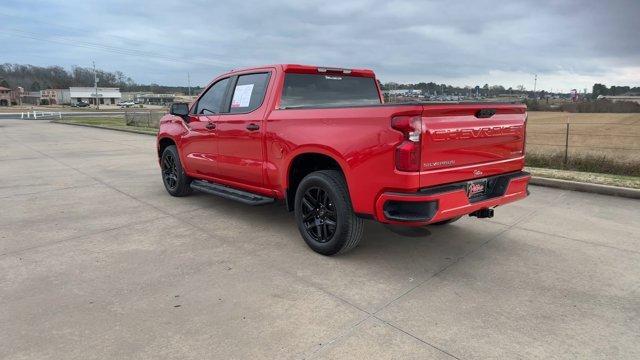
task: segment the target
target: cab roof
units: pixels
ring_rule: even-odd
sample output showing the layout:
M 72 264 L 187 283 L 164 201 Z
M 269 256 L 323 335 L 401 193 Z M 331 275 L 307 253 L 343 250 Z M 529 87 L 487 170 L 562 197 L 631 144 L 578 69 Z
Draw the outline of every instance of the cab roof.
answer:
M 295 73 L 304 73 L 311 74 L 324 73 L 339 74 L 364 77 L 375 77 L 375 73 L 369 69 L 354 69 L 327 66 L 305 65 L 299 64 L 271 64 L 273 65 L 268 65 L 234 69 L 228 73 L 246 72 L 245 71 L 264 69 L 267 68 L 278 68 L 284 72 Z

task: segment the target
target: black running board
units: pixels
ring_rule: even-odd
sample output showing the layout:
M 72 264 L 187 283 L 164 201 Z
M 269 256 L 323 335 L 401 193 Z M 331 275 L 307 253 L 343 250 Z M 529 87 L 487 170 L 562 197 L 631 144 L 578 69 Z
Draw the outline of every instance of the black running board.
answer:
M 199 180 L 193 180 L 190 185 L 192 189 L 211 194 L 250 205 L 261 205 L 273 203 L 276 199 L 249 192 L 232 188 L 222 185 Z

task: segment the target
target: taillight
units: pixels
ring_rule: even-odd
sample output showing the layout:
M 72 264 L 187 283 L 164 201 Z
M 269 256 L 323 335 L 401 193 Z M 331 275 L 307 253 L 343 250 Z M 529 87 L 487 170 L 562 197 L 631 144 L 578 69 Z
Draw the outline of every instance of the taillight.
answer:
M 421 154 L 421 146 L 422 120 L 420 116 L 396 116 L 391 119 L 391 127 L 403 133 L 405 139 L 396 147 L 395 156 L 395 164 L 397 169 L 401 171 L 409 171 L 414 172 L 420 170 Z

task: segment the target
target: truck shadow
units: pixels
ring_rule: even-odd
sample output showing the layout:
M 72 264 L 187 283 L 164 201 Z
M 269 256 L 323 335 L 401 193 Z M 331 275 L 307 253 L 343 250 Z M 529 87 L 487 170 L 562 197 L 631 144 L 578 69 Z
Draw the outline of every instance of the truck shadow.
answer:
M 251 207 L 228 200 L 213 197 L 205 202 L 207 206 L 198 210 L 195 218 L 189 213 L 190 219 L 203 223 L 202 228 L 214 237 L 219 237 L 246 252 L 245 260 L 271 267 L 324 290 L 362 308 L 374 311 L 395 298 L 432 277 L 477 249 L 504 230 L 504 226 L 483 220 L 464 218 L 454 224 L 418 229 L 405 229 L 402 236 L 396 228 L 390 229 L 382 224 L 369 220 L 365 221 L 364 236 L 359 246 L 346 253 L 328 257 L 317 254 L 308 247 L 300 236 L 293 214 L 289 213 L 283 205 L 269 205 L 261 207 Z
M 411 258 L 430 257 L 454 258 L 464 253 L 469 249 L 481 244 L 501 231 L 504 226 L 484 220 L 472 218 L 463 218 L 457 222 L 442 226 L 414 227 L 390 226 L 370 220 L 365 220 L 364 236 L 359 246 L 350 252 L 332 257 L 337 259 L 363 261 L 376 257 L 398 257 L 397 261 L 404 261 Z M 308 248 L 300 236 L 293 213 L 287 211 L 286 207 L 281 203 L 255 207 L 208 195 L 197 201 L 204 205 L 199 211 L 202 219 L 212 219 L 205 226 L 216 232 L 223 223 L 225 227 L 233 226 L 236 241 L 256 251 L 269 250 L 281 252 L 289 251 L 304 256 L 319 256 Z

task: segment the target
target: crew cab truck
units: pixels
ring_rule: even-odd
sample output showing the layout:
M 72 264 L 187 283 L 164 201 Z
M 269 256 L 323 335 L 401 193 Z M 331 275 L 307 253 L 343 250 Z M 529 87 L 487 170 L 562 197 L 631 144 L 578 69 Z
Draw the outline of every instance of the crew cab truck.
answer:
M 299 230 L 305 242 L 317 253 L 331 255 L 354 248 L 363 236 L 363 219 L 373 219 L 383 223 L 411 226 L 449 223 L 465 215 L 492 217 L 494 208 L 527 197 L 530 175 L 523 171 L 525 145 L 526 107 L 520 104 L 492 103 L 431 103 L 385 104 L 375 76 L 371 70 L 331 68 L 288 64 L 281 64 L 230 71 L 214 79 L 192 104 L 174 103 L 169 113 L 161 119 L 157 147 L 163 182 L 170 195 L 185 196 L 193 190 L 206 192 L 252 205 L 261 205 L 281 200 L 294 213 Z

